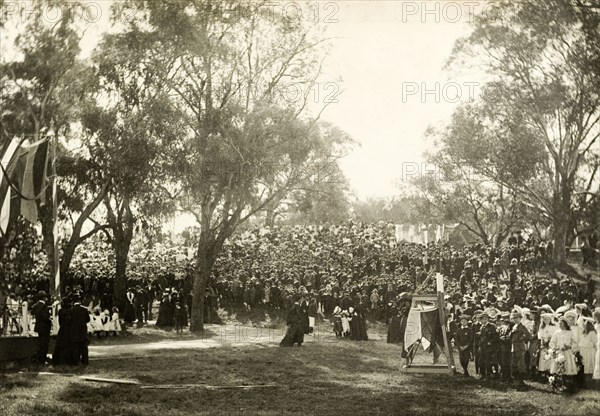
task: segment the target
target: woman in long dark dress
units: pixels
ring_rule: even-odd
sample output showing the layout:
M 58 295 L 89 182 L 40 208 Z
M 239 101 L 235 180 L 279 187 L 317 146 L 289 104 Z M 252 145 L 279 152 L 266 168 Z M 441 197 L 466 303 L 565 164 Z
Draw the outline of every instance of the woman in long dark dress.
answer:
M 387 343 L 402 343 L 401 330 L 401 325 L 402 321 L 399 310 L 395 302 L 394 302 L 391 307 L 389 312 L 390 316 L 387 334 Z
M 399 333 L 400 339 L 400 343 L 402 346 L 402 358 L 405 358 L 407 353 L 405 348 L 404 341 L 405 334 L 407 323 L 407 321 L 411 306 L 412 296 L 406 293 L 399 294 L 399 306 L 400 328 Z
M 52 357 L 52 361 L 54 365 L 58 365 L 69 364 L 71 361 L 70 356 L 71 308 L 71 300 L 65 297 L 62 301 L 61 308 L 58 312 L 59 328 L 56 344 Z
M 162 296 L 159 308 L 159 312 L 156 324 L 157 327 L 173 327 L 174 323 L 173 306 L 170 299 L 169 295 L 166 291 Z
M 359 305 L 355 308 L 349 308 L 350 316 L 350 339 L 353 340 L 360 340 L 358 341 L 368 340 L 368 335 L 367 335 L 365 314 L 361 305 Z
M 171 309 L 173 312 L 173 319 L 175 324 L 177 324 L 177 318 L 175 315 L 175 311 L 177 307 L 177 304 L 179 304 L 179 307 L 183 315 L 180 316 L 179 324 L 183 327 L 188 327 L 188 317 L 186 305 L 184 296 L 178 292 L 174 291 L 171 295 Z
M 300 347 L 304 341 L 305 318 L 308 322 L 308 316 L 302 309 L 300 302 L 301 297 L 297 294 L 294 298 L 295 300 L 288 310 L 286 322 L 288 326 L 286 333 L 280 344 L 281 347 L 291 347 L 297 343 Z

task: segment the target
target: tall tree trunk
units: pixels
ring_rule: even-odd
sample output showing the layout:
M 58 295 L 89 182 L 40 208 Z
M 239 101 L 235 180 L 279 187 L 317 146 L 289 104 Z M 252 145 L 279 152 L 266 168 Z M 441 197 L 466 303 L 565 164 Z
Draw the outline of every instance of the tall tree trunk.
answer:
M 200 268 L 198 265 L 194 271 L 193 280 L 193 292 L 191 316 L 190 327 L 190 332 L 204 332 L 204 296 L 207 282 L 210 271 L 207 271 L 205 267 Z
M 204 332 L 204 308 L 206 287 L 209 280 L 216 257 L 218 242 L 207 232 L 202 229 L 200 235 L 200 239 L 198 247 L 197 260 L 193 277 L 193 296 L 191 316 L 190 329 L 191 332 Z
M 570 200 L 571 194 L 569 184 L 564 181 L 560 184 L 560 192 L 554 195 L 553 218 L 553 227 L 554 249 L 553 258 L 555 265 L 560 266 L 566 264 L 566 249 L 570 225 L 571 211 Z
M 124 314 L 126 303 L 127 279 L 127 262 L 130 246 L 130 242 L 123 238 L 119 238 L 115 235 L 113 246 L 115 253 L 115 277 L 113 293 L 113 302 Z
M 110 204 L 110 200 L 107 196 L 105 199 L 105 205 L 107 209 L 107 215 L 109 223 L 113 231 L 112 247 L 115 253 L 115 279 L 113 291 L 113 303 L 124 313 L 126 305 L 127 279 L 127 264 L 130 247 L 133 236 L 135 221 L 130 208 L 128 198 L 124 198 L 121 208 L 117 210 L 116 216 Z

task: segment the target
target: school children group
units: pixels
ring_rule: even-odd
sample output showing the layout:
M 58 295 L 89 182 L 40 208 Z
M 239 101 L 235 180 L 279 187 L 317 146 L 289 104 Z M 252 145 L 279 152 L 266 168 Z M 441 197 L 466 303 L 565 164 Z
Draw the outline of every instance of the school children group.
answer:
M 586 304 L 567 304 L 554 311 L 550 305 L 544 305 L 534 310 L 514 306 L 511 312 L 501 312 L 495 308 L 474 310 L 473 316 L 464 313 L 450 323 L 450 335 L 459 354 L 459 360 L 465 377 L 469 376 L 469 363 L 473 361 L 476 373 L 484 380 L 498 379 L 502 381 L 515 383 L 518 388 L 525 388 L 524 379 L 544 381 L 554 384 L 558 382 L 577 384 L 581 386 L 597 386 L 600 379 L 600 336 L 600 307 L 591 312 Z

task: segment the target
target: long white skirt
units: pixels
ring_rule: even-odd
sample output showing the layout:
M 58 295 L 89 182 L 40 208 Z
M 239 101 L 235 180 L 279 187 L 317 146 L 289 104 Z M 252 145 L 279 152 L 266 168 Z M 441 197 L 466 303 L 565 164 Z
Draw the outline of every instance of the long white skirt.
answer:
M 350 327 L 349 320 L 347 317 L 342 317 L 341 319 L 343 331 L 344 333 L 350 331 Z
M 546 360 L 545 357 L 548 351 L 548 348 L 541 348 L 540 350 L 538 367 L 538 371 L 543 372 L 550 371 L 553 359 Z
M 594 370 L 595 363 L 596 357 L 596 348 L 581 348 L 580 353 L 582 357 L 582 361 L 584 366 L 584 374 L 593 374 Z
M 598 380 L 600 380 L 600 344 L 596 351 L 595 366 L 594 365 L 593 375 L 593 379 Z
M 565 375 L 576 375 L 578 371 L 574 356 L 571 350 L 567 350 L 562 352 L 565 358 L 564 367 L 562 374 Z M 551 365 L 550 372 L 555 375 L 558 371 L 558 362 L 557 364 L 554 358 L 551 361 Z

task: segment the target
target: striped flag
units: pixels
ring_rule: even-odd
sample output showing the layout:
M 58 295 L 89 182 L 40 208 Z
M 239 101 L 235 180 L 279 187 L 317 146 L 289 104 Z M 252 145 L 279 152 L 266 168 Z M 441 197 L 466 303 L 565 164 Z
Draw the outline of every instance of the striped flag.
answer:
M 5 152 L 2 155 L 0 162 L 2 169 L 0 169 L 0 235 L 4 235 L 7 231 L 10 220 L 12 198 L 12 194 L 9 182 L 9 178 L 15 166 L 16 154 L 19 148 L 19 139 L 14 138 L 7 147 Z
M 1 159 L 2 168 L 0 172 L 0 236 L 5 234 L 10 226 L 20 214 L 30 222 L 37 223 L 38 213 L 37 201 L 39 200 L 40 206 L 44 205 L 47 182 L 47 171 L 49 142 L 47 138 L 39 141 L 29 146 L 19 146 L 19 140 L 15 138 L 6 148 Z
M 24 197 L 21 202 L 21 215 L 33 224 L 37 223 L 38 213 L 36 199 L 39 199 L 42 207 L 45 203 L 45 191 L 47 172 L 48 150 L 49 139 L 45 139 L 33 144 L 27 149 L 26 165 L 22 185 L 22 194 Z
M 8 227 L 10 216 L 11 191 L 12 189 L 8 188 L 1 206 L 0 207 L 0 227 L 1 235 L 5 234 Z

